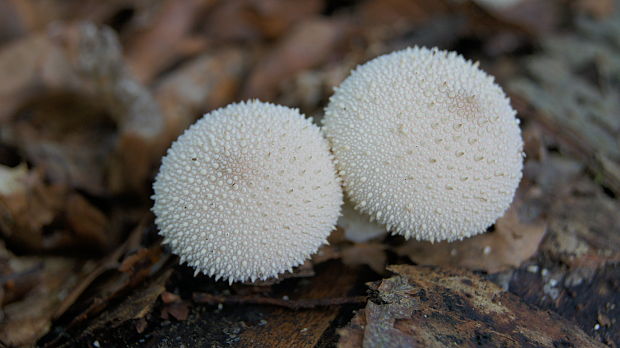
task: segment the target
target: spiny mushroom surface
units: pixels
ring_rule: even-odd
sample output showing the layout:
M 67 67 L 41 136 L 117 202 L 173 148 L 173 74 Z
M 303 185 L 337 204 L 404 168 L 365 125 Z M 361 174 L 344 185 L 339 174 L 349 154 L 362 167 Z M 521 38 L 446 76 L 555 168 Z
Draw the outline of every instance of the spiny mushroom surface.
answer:
M 381 56 L 356 68 L 336 90 L 326 109 L 324 130 L 331 144 L 345 191 L 357 209 L 386 225 L 394 233 L 422 240 L 456 240 L 483 232 L 501 216 L 510 205 L 521 177 L 523 154 L 523 145 L 518 121 L 508 99 L 500 87 L 474 63 L 453 52 L 415 47 Z
M 342 192 L 327 142 L 322 136 L 319 128 L 294 109 L 256 101 L 234 104 L 207 114 L 188 129 L 173 143 L 163 160 L 154 184 L 154 211 L 159 232 L 176 255 L 198 272 L 225 279 L 230 282 L 263 279 L 275 276 L 302 263 L 323 244 L 336 223 L 342 202 Z

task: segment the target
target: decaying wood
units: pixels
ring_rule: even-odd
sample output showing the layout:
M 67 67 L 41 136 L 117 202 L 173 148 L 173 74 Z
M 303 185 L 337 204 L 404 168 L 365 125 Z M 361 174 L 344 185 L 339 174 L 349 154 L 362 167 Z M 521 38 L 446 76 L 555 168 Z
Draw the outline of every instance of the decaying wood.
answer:
M 505 291 L 493 283 L 466 271 L 454 269 L 438 269 L 401 265 L 388 267 L 397 274 L 372 286 L 374 295 L 350 326 L 340 331 L 341 337 L 339 347 L 357 347 L 361 343 L 365 347 L 443 347 L 450 346 L 473 347 L 477 346 L 510 347 L 553 347 L 564 346 L 587 347 L 602 347 L 603 345 L 591 338 L 574 324 L 554 313 L 539 310 L 525 304 L 516 296 Z

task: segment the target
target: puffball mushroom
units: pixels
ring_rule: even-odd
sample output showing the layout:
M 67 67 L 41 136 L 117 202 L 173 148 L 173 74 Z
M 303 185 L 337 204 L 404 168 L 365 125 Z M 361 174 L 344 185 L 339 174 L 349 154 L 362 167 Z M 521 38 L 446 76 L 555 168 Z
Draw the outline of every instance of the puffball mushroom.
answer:
M 195 270 L 230 282 L 263 279 L 275 276 L 302 263 L 323 244 L 336 223 L 342 202 L 342 190 L 328 145 L 319 128 L 300 114 L 298 110 L 257 101 L 228 105 L 205 115 L 181 135 L 168 150 L 154 183 L 154 211 L 159 232 L 174 253 Z
M 518 121 L 507 97 L 491 76 L 479 69 L 478 65 L 453 52 L 415 47 L 381 56 L 356 68 L 336 90 L 325 111 L 324 131 L 331 144 L 345 192 L 358 210 L 368 214 L 394 233 L 429 241 L 456 240 L 483 232 L 501 216 L 510 205 L 522 174 L 523 144 Z

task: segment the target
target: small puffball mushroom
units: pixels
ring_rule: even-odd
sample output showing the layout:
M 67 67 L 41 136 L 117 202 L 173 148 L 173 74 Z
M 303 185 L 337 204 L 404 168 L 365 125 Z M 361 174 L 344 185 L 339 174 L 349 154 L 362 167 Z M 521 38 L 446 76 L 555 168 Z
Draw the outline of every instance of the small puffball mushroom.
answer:
M 483 232 L 503 214 L 510 204 L 522 175 L 523 145 L 518 121 L 507 97 L 491 76 L 480 70 L 477 65 L 452 52 L 416 47 L 381 56 L 356 68 L 336 90 L 326 109 L 324 129 L 333 151 L 346 193 L 357 209 L 368 214 L 394 233 L 429 241 L 456 240 Z
M 300 114 L 298 110 L 257 101 L 252 101 L 227 106 L 205 115 L 181 135 L 168 150 L 154 183 L 154 211 L 159 232 L 174 253 L 195 270 L 230 282 L 263 279 L 275 276 L 302 263 L 323 244 L 336 223 L 343 199 L 341 186 L 328 145 L 317 126 Z

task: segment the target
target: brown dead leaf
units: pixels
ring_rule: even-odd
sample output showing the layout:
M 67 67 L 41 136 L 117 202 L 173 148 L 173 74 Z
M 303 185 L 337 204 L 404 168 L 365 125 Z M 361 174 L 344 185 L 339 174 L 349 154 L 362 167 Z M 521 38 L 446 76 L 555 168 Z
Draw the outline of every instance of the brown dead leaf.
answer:
M 364 346 L 369 347 L 407 347 L 488 346 L 521 347 L 525 346 L 552 347 L 571 345 L 582 347 L 602 347 L 574 324 L 553 313 L 535 309 L 525 304 L 517 297 L 504 291 L 493 283 L 466 271 L 453 269 L 444 270 L 431 268 L 402 265 L 388 267 L 396 275 L 370 286 L 375 296 L 369 300 L 365 309 L 359 312 L 348 327 L 338 331 L 341 336 L 338 347 Z
M 135 321 L 135 327 L 137 332 L 139 333 L 143 333 L 146 329 L 148 325 L 148 323 L 145 318 L 140 318 Z
M 316 265 L 333 259 L 337 259 L 341 258 L 340 248 L 335 246 L 331 243 L 326 245 L 321 246 L 318 251 L 311 256 L 311 260 L 314 265 Z
M 330 55 L 344 35 L 347 25 L 344 20 L 312 18 L 300 23 L 278 43 L 276 47 L 264 56 L 256 65 L 249 77 L 243 92 L 243 98 L 257 98 L 265 100 L 272 100 L 278 93 L 283 80 L 290 78 L 302 71 L 313 67 L 327 60 Z
M 113 31 L 108 28 L 98 28 L 90 23 L 71 26 L 56 26 L 49 30 L 49 35 L 37 34 L 14 43 L 0 51 L 0 72 L 8 77 L 0 88 L 0 121 L 3 129 L 0 140 L 16 147 L 34 164 L 46 170 L 46 174 L 53 182 L 82 189 L 94 195 L 122 192 L 128 190 L 140 191 L 145 189 L 145 182 L 150 174 L 152 164 L 163 152 L 166 142 L 161 136 L 164 131 L 164 123 L 158 107 L 148 91 L 129 75 L 123 61 L 121 49 Z
M 103 250 L 106 250 L 116 242 L 116 236 L 109 231 L 107 217 L 97 208 L 91 204 L 82 196 L 74 192 L 68 197 L 66 205 L 66 212 L 67 222 L 72 231 L 80 241 L 82 245 L 94 246 Z
M 162 78 L 156 89 L 155 95 L 160 105 L 167 124 L 165 127 L 168 132 L 167 137 L 171 142 L 198 117 L 210 110 L 221 107 L 233 101 L 238 91 L 242 77 L 246 70 L 247 60 L 245 51 L 234 47 L 221 48 L 214 52 L 204 54 L 184 64 L 172 73 Z
M 145 248 L 141 248 L 135 252 L 125 256 L 125 257 L 118 267 L 119 272 L 133 272 L 136 265 L 141 262 L 148 257 L 149 253 L 149 249 Z
M 136 34 L 128 43 L 127 58 L 129 64 L 137 79 L 143 83 L 148 83 L 164 68 L 179 58 L 178 45 L 193 26 L 199 15 L 215 1 L 193 0 L 181 1 L 167 0 L 160 5 L 158 13 L 148 25 L 144 25 L 145 29 Z
M 187 319 L 190 311 L 188 303 L 184 302 L 178 302 L 176 303 L 172 303 L 164 306 L 161 313 L 161 319 L 169 319 L 169 316 L 173 316 L 176 320 L 183 321 Z
M 105 312 L 94 320 L 83 332 L 83 334 L 90 333 L 103 327 L 116 327 L 127 321 L 131 320 L 144 318 L 151 310 L 157 299 L 165 290 L 165 285 L 172 272 L 172 268 L 159 273 L 155 278 L 145 283 L 126 297 L 116 306 L 111 310 Z
M 68 292 L 75 285 L 80 267 L 80 261 L 59 257 L 18 257 L 3 251 L 4 256 L 8 256 L 12 273 L 0 276 L 0 282 L 7 295 L 2 311 L 3 319 L 0 323 L 0 341 L 11 346 L 33 346 L 37 339 L 46 333 L 50 329 L 54 312 Z M 25 286 L 24 282 L 31 283 Z M 20 296 L 15 294 L 21 291 Z
M 140 12 L 146 4 L 153 3 L 149 1 L 123 0 L 100 1 L 96 0 L 70 1 L 3 0 L 0 3 L 12 5 L 12 10 L 7 12 L 7 17 L 11 15 L 12 21 L 18 21 L 25 32 L 31 33 L 45 30 L 47 26 L 53 23 L 68 22 L 79 20 L 88 20 L 99 24 L 109 20 L 116 12 L 129 7 L 136 7 L 136 12 Z M 0 8 L 0 14 L 5 9 Z
M 367 30 L 372 29 L 376 30 L 376 27 L 386 26 L 411 26 L 430 19 L 440 13 L 446 11 L 448 7 L 444 1 L 419 1 L 397 0 L 384 0 L 380 1 L 371 1 L 365 2 L 360 6 L 359 15 Z
M 0 172 L 4 178 L 0 192 L 0 230 L 5 239 L 26 250 L 48 250 L 65 246 L 69 237 L 65 232 L 44 234 L 42 229 L 52 223 L 61 212 L 66 194 L 66 190 L 62 187 L 45 185 L 42 181 L 41 172 L 36 170 L 30 171 L 23 165 L 16 168 L 10 168 L 0 165 Z
M 112 151 L 113 141 L 112 123 L 101 111 L 86 104 L 76 96 L 57 95 L 41 100 L 31 101 L 18 112 L 16 119 L 7 126 L 4 140 L 21 149 L 25 154 L 35 165 L 45 169 L 46 173 L 53 182 L 78 188 L 82 188 L 91 193 L 101 194 L 104 190 L 104 172 L 106 157 Z
M 182 301 L 182 299 L 177 295 L 173 293 L 166 291 L 161 294 L 161 297 L 162 301 L 164 304 L 168 304 Z
M 6 249 L 4 242 L 0 241 L 0 305 L 3 306 L 9 303 L 21 300 L 36 286 L 39 280 L 42 267 L 42 263 L 35 259 L 24 259 L 16 258 L 15 255 Z
M 526 32 L 539 35 L 548 33 L 554 30 L 560 24 L 561 14 L 560 10 L 562 5 L 561 1 L 516 0 L 508 1 L 486 0 L 478 0 L 475 2 L 498 20 L 517 26 Z
M 95 319 L 95 323 L 100 317 L 101 313 L 106 313 L 112 315 L 117 315 L 111 313 L 117 310 L 122 312 L 133 311 L 133 305 L 126 309 L 109 309 L 108 307 L 113 304 L 115 299 L 121 299 L 126 298 L 127 291 L 132 291 L 134 288 L 147 287 L 153 282 L 164 281 L 160 279 L 153 280 L 152 274 L 167 274 L 166 280 L 172 270 L 168 261 L 170 255 L 162 255 L 154 260 L 152 255 L 144 260 L 130 272 L 115 272 L 108 276 L 109 277 L 98 277 L 103 273 L 99 273 L 96 277 L 88 279 L 87 286 L 92 283 L 95 279 L 100 278 L 95 287 L 89 288 L 95 295 L 90 297 L 87 301 L 86 308 L 80 310 L 79 314 L 75 315 L 67 327 L 72 327 L 81 324 L 90 319 Z M 134 297 L 131 301 L 140 302 L 136 306 L 144 306 L 138 311 L 143 315 L 147 313 L 150 309 L 152 304 L 151 300 L 145 299 L 143 302 Z M 157 298 L 161 292 L 156 289 L 152 289 L 153 293 L 149 290 L 145 290 L 149 296 L 156 296 L 153 300 Z M 149 249 L 157 250 L 160 252 L 159 248 L 155 246 Z M 110 267 L 104 263 L 101 267 Z M 86 290 L 82 287 L 81 291 Z M 97 323 L 91 324 L 97 326 Z M 162 287 L 162 291 L 166 289 Z
M 83 250 L 106 251 L 117 241 L 118 235 L 109 229 L 107 218 L 101 211 L 90 203 L 82 196 L 76 193 L 69 193 L 67 189 L 59 185 L 49 185 L 45 184 L 40 170 L 27 170 L 24 164 L 14 168 L 10 168 L 0 165 L 0 231 L 6 240 L 19 249 L 30 251 L 57 251 L 77 247 Z
M 413 240 L 396 249 L 398 254 L 407 256 L 413 261 L 419 264 L 426 265 L 453 266 L 462 267 L 473 270 L 483 270 L 490 273 L 495 273 L 512 268 L 517 267 L 535 254 L 546 230 L 546 223 L 542 221 L 525 222 L 520 220 L 518 210 L 521 204 L 516 200 L 503 217 L 496 222 L 494 231 L 475 236 L 464 240 L 450 243 L 446 242 L 432 243 Z
M 107 169 L 107 184 L 113 194 L 127 190 L 144 191 L 145 182 L 150 177 L 152 162 L 158 162 L 168 144 L 162 136 L 165 132 L 165 123 L 158 104 L 147 89 L 135 80 L 126 67 L 119 42 L 113 31 L 107 27 L 99 28 L 87 23 L 83 23 L 76 26 L 66 28 L 61 34 L 60 40 L 65 50 L 69 53 L 68 58 L 80 75 L 82 88 L 92 87 L 92 94 L 86 95 L 97 102 L 103 101 L 102 107 L 116 123 L 118 131 Z
M 163 319 L 167 320 L 171 316 L 180 321 L 186 320 L 189 314 L 189 304 L 181 299 L 178 295 L 166 291 L 161 294 L 161 298 L 164 305 L 159 316 Z
M 316 0 L 301 0 L 293 2 L 282 0 L 248 0 L 247 3 L 252 10 L 256 17 L 255 23 L 266 38 L 275 38 L 283 34 L 293 25 L 304 19 L 317 15 L 322 9 L 324 5 L 322 1 Z
M 8 42 L 17 38 L 25 33 L 26 29 L 24 24 L 19 16 L 15 5 L 9 1 L 0 1 L 0 46 Z
M 595 17 L 599 19 L 603 19 L 609 17 L 614 11 L 615 7 L 614 0 L 580 0 L 573 3 L 577 10 L 584 12 Z
M 311 258 L 311 265 L 317 265 L 331 260 L 340 259 L 345 265 L 354 266 L 366 265 L 379 274 L 385 273 L 385 266 L 387 258 L 386 252 L 387 246 L 378 242 L 371 242 L 353 243 L 345 237 L 345 232 L 340 226 L 336 230 L 331 233 L 328 239 L 328 244 L 323 245 L 319 249 Z
M 386 246 L 380 243 L 356 243 L 348 247 L 343 248 L 342 253 L 342 262 L 346 265 L 352 266 L 367 265 L 374 271 L 379 274 L 385 273 L 385 268 L 387 257 L 385 252 Z
M 133 230 L 124 242 L 114 250 L 89 268 L 87 273 L 83 275 L 72 290 L 67 295 L 54 314 L 54 319 L 62 316 L 92 284 L 96 280 L 105 273 L 112 270 L 118 270 L 121 281 L 115 282 L 111 282 L 109 288 L 99 292 L 99 295 L 107 295 L 107 298 L 103 297 L 99 300 L 95 306 L 91 306 L 85 310 L 78 317 L 86 318 L 93 311 L 97 308 L 100 309 L 101 305 L 105 305 L 109 299 L 129 286 L 144 280 L 146 275 L 156 272 L 160 269 L 161 264 L 157 265 L 152 263 L 162 262 L 162 259 L 153 257 L 149 258 L 146 257 L 154 253 L 148 249 L 142 248 L 137 253 L 128 253 L 133 250 L 148 223 L 152 223 L 151 219 L 143 219 Z M 158 246 L 154 248 L 160 252 L 161 250 Z M 143 271 L 146 267 L 149 271 Z M 133 279 L 133 284 L 129 281 Z M 117 288 L 112 288 L 114 284 Z M 167 259 L 163 257 L 163 261 Z
M 286 33 L 295 24 L 320 12 L 323 6 L 323 2 L 319 0 L 298 0 L 294 2 L 286 0 L 228 0 L 217 4 L 204 21 L 205 25 L 205 34 L 217 42 L 254 41 L 261 39 L 274 39 Z
M 62 86 L 71 86 L 77 84 L 77 77 L 63 55 L 61 50 L 43 35 L 38 35 L 15 41 L 0 48 L 0 72 L 7 75 L 0 86 L 0 101 L 3 106 L 0 110 L 0 123 L 4 124 L 29 100 L 46 92 L 46 86 L 52 89 Z

